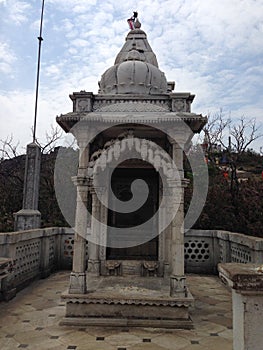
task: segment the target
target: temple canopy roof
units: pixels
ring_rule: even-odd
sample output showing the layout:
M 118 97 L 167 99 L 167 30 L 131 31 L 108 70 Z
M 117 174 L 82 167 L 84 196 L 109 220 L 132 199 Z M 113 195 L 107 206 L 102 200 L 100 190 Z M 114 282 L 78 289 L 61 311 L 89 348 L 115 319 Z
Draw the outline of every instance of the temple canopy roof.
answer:
M 173 92 L 174 88 L 174 81 L 167 82 L 166 78 L 163 72 L 159 69 L 156 57 L 151 47 L 148 42 L 145 32 L 140 29 L 141 26 L 137 18 L 132 25 L 125 42 L 119 53 L 117 55 L 113 66 L 106 70 L 102 76 L 99 83 L 100 87 L 99 93 L 95 94 L 82 90 L 78 92 L 73 92 L 70 96 L 73 103 L 73 112 L 68 113 L 57 117 L 57 121 L 66 132 L 69 132 L 74 125 L 81 121 L 90 126 L 97 124 L 101 125 L 116 124 L 143 124 L 147 123 L 157 125 L 165 124 L 165 127 L 176 126 L 183 122 L 189 126 L 193 133 L 199 133 L 207 121 L 205 117 L 191 112 L 191 105 L 194 99 L 195 95 L 188 92 Z
M 163 72 L 158 67 L 158 63 L 155 55 L 147 39 L 146 33 L 140 29 L 141 25 L 137 18 L 135 25 L 135 29 L 131 30 L 126 37 L 126 41 L 121 50 L 116 57 L 114 65 L 105 71 L 99 83 L 100 89 L 99 93 L 104 94 L 146 94 L 152 95 L 157 94 L 167 94 L 168 92 L 167 80 Z

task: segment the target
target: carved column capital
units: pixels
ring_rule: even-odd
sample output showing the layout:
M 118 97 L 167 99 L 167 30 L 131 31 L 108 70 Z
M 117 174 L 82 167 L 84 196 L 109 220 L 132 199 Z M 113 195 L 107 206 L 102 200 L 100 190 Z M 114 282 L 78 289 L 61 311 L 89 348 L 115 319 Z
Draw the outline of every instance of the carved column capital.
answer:
M 83 186 L 87 187 L 89 185 L 88 180 L 89 179 L 85 176 L 83 176 L 77 175 L 79 176 L 75 176 L 71 177 L 72 181 L 75 186 Z
M 95 260 L 93 259 L 89 259 L 88 262 L 88 270 L 87 268 L 88 273 L 93 275 L 98 276 L 100 275 L 100 263 L 99 259 Z M 97 247 L 94 245 L 93 249 L 96 249 L 97 251 Z
M 187 295 L 186 281 L 186 277 L 184 276 L 179 276 L 171 275 L 170 278 L 170 296 L 173 297 L 186 297 Z
M 185 125 L 184 127 L 183 127 L 176 129 L 173 128 L 173 129 L 169 131 L 169 135 L 167 137 L 168 141 L 173 145 L 173 148 L 176 148 L 184 150 L 185 146 L 185 145 L 189 139 L 189 135 L 190 129 L 189 131 Z M 170 135 L 172 136 L 169 136 Z
M 86 283 L 86 273 L 84 272 L 71 272 L 70 279 L 69 293 L 72 294 L 85 294 L 87 290 Z
M 91 183 L 89 188 L 92 195 L 99 194 L 97 195 L 101 195 L 105 194 L 106 188 L 105 186 L 95 186 Z

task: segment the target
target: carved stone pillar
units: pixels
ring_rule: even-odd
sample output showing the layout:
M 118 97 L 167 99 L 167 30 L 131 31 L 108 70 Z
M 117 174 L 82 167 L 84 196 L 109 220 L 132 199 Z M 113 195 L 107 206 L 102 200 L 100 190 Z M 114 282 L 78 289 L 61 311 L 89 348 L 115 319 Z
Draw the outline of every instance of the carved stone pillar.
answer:
M 167 247 L 168 247 L 168 242 L 167 242 L 169 231 L 169 227 L 167 227 L 163 230 L 164 225 L 166 221 L 166 216 L 167 212 L 166 211 L 167 209 L 165 205 L 165 201 L 161 201 L 159 209 L 159 216 L 158 220 L 159 228 L 158 233 L 159 231 L 158 240 L 158 260 L 160 264 L 159 273 L 161 275 L 168 275 L 169 263 L 169 255 Z M 160 198 L 165 195 L 164 190 L 165 189 L 162 184 L 162 180 L 159 183 L 159 198 Z
M 92 206 L 91 229 L 91 239 L 88 244 L 88 252 L 89 256 L 88 265 L 88 272 L 96 275 L 100 275 L 100 268 L 99 253 L 100 231 L 100 219 L 101 213 L 100 215 L 101 204 L 97 196 L 96 192 L 97 190 L 97 192 L 101 190 L 100 188 L 95 188 L 97 189 L 91 188 L 92 200 Z
M 108 212 L 108 192 L 107 187 L 105 187 L 100 190 L 102 190 L 103 202 L 106 205 L 101 204 L 100 213 L 100 221 L 101 223 L 100 236 L 99 259 L 100 261 L 104 261 L 106 260 L 106 256 L 107 236 L 107 232 Z
M 183 180 L 184 176 L 183 167 L 183 151 L 181 147 L 174 142 L 173 143 L 173 160 L 177 167 L 180 176 L 180 180 L 175 180 L 169 181 L 170 186 L 173 194 L 172 202 L 174 205 L 176 212 L 176 214 L 171 223 L 171 255 L 170 262 L 171 266 L 170 287 L 170 295 L 178 297 L 186 297 L 186 288 L 184 270 L 184 199 Z
M 39 188 L 40 176 L 41 155 L 41 151 L 39 146 L 35 143 L 30 143 L 32 144 L 27 145 L 27 151 L 26 160 L 24 181 L 23 202 L 23 206 L 21 210 L 14 214 L 15 220 L 15 230 L 19 231 L 32 229 L 40 227 L 41 215 L 38 209 Z
M 78 175 L 72 179 L 74 183 L 77 187 L 77 202 L 76 206 L 75 227 L 74 247 L 73 262 L 73 266 L 70 278 L 69 294 L 82 294 L 86 293 L 87 289 L 86 280 L 86 251 L 87 219 L 87 206 L 88 184 L 88 180 L 86 174 L 86 172 L 89 154 L 89 147 L 83 142 L 79 141 L 79 164 Z
M 219 276 L 224 283 L 231 287 L 232 291 L 233 330 L 233 350 L 247 350 L 251 349 L 256 350 L 261 350 L 263 342 L 262 322 L 263 316 L 263 280 L 262 265 L 252 264 L 230 263 L 220 264 L 218 266 Z

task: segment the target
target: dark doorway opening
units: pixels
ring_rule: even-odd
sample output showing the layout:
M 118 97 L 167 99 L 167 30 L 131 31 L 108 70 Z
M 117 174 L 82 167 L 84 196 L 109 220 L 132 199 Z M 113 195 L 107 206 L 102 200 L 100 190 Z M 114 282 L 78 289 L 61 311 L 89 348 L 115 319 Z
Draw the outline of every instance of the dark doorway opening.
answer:
M 108 260 L 158 260 L 158 220 L 153 220 L 142 229 L 135 228 L 152 218 L 158 209 L 159 177 L 154 168 L 145 169 L 139 168 L 133 169 L 125 168 L 118 168 L 113 171 L 111 182 L 112 190 L 117 198 L 122 201 L 128 201 L 132 198 L 131 185 L 134 180 L 141 179 L 147 183 L 149 191 L 147 199 L 143 205 L 137 211 L 126 213 L 118 213 L 120 212 L 108 209 L 108 226 L 119 228 L 120 233 L 116 234 L 115 231 L 108 227 L 108 231 L 107 238 L 109 243 L 115 242 L 118 248 L 112 247 L 107 247 L 106 255 Z M 114 198 L 109 198 L 110 205 L 114 208 Z M 137 242 L 142 242 L 141 238 L 145 240 L 141 245 Z

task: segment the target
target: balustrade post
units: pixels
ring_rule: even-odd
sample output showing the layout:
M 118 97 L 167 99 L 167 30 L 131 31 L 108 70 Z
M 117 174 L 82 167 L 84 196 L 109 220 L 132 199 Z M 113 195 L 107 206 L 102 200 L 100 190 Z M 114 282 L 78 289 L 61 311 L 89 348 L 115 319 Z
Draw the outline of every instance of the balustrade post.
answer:
M 101 227 L 100 223 L 101 211 L 101 204 L 99 199 L 97 195 L 97 192 L 103 190 L 100 188 L 96 187 L 96 190 L 93 186 L 91 189 L 92 199 L 92 206 L 91 229 L 91 239 L 88 244 L 88 252 L 89 256 L 88 265 L 88 272 L 91 274 L 100 275 L 100 266 L 99 253 L 100 231 Z
M 79 162 L 78 175 L 72 179 L 77 188 L 77 201 L 76 205 L 75 228 L 74 242 L 73 265 L 72 270 L 70 278 L 69 294 L 82 294 L 86 293 L 87 289 L 86 280 L 86 246 L 87 242 L 86 238 L 87 234 L 87 218 L 88 214 L 87 209 L 88 183 L 88 179 L 86 175 L 87 168 L 89 156 L 89 146 L 87 146 L 85 140 L 79 140 Z
M 172 144 L 172 152 L 173 160 L 177 168 L 179 175 L 179 179 L 172 180 L 168 180 L 168 183 L 173 196 L 171 202 L 172 210 L 177 210 L 175 215 L 171 223 L 171 255 L 170 262 L 171 266 L 170 285 L 170 295 L 174 297 L 183 297 L 187 296 L 186 281 L 184 267 L 184 189 L 183 191 L 184 183 L 183 158 L 183 151 L 181 147 L 173 140 L 169 140 Z

